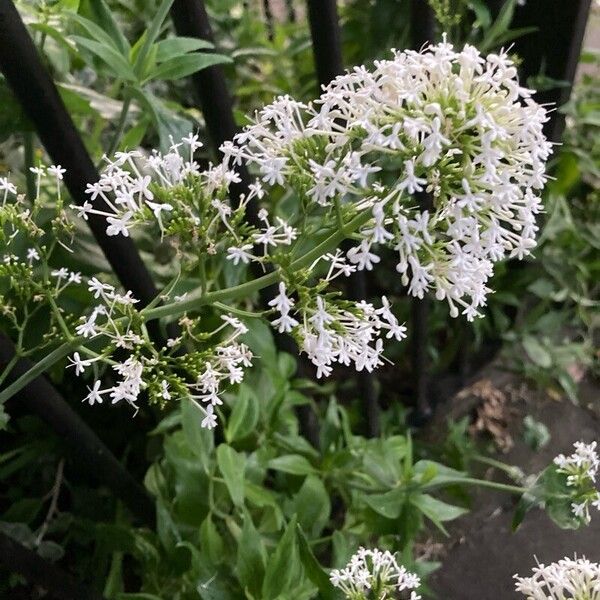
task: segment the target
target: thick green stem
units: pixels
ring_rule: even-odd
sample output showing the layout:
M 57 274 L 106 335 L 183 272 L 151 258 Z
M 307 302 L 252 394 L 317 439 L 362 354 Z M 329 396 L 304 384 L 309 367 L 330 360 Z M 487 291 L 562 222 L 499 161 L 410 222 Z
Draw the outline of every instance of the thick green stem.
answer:
M 72 340 L 74 341 L 64 343 L 46 356 L 38 362 L 30 369 L 15 381 L 0 392 L 0 404 L 5 402 L 39 375 L 43 373 L 58 361 L 75 349 L 81 340 Z
M 146 322 L 165 317 L 175 317 L 204 306 L 224 301 L 248 297 L 264 288 L 274 284 L 278 281 L 279 275 L 276 271 L 237 286 L 211 292 L 197 297 L 191 297 L 185 301 L 173 303 L 142 310 L 140 314 Z M 373 216 L 369 210 L 365 210 L 348 222 L 342 231 L 337 230 L 326 238 L 313 249 L 291 263 L 289 268 L 294 271 L 304 268 L 339 245 L 344 239 L 364 225 Z M 84 342 L 84 337 L 75 337 L 70 341 L 62 344 L 0 393 L 0 403 L 4 402 L 35 378 L 71 352 Z
M 195 295 L 181 302 L 167 304 L 148 310 L 142 310 L 141 313 L 147 321 L 160 318 L 179 316 L 189 311 L 195 310 L 208 304 L 247 297 L 277 282 L 280 276 L 276 271 L 239 285 L 221 290 L 217 290 L 203 295 Z M 372 216 L 371 211 L 365 210 L 356 216 L 346 224 L 343 231 L 339 229 L 330 235 L 313 249 L 291 263 L 290 270 L 297 271 L 309 265 L 317 259 L 339 245 L 343 240 L 366 223 Z

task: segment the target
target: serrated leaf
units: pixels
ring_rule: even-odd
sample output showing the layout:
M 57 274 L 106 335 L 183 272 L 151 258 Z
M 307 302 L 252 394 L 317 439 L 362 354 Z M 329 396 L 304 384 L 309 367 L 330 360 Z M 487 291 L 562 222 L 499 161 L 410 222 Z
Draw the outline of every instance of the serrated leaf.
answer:
M 220 471 L 225 481 L 226 486 L 233 502 L 237 506 L 242 506 L 244 498 L 244 476 L 246 461 L 245 455 L 239 453 L 226 444 L 220 444 L 217 450 L 217 463 Z

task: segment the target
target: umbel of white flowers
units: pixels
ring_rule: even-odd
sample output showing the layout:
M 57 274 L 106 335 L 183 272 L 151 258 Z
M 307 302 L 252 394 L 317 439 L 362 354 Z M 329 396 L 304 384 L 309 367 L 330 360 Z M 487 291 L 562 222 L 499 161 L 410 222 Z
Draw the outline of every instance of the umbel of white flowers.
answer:
M 89 200 L 75 209 L 84 220 L 92 213 L 106 217 L 108 235 L 130 235 L 131 228 L 152 223 L 173 246 L 182 271 L 197 277 L 196 266 L 221 257 L 241 269 L 251 261 L 274 267 L 265 284 L 279 283 L 279 294 L 271 303 L 274 328 L 294 336 L 321 376 L 328 376 L 336 363 L 370 371 L 381 365 L 385 339 L 402 340 L 406 334 L 385 297 L 374 303 L 343 300 L 330 285 L 333 279 L 378 265 L 382 249 L 396 253 L 396 270 L 411 295 L 421 297 L 429 291 L 448 303 L 451 316 L 479 317 L 490 289 L 487 284 L 496 262 L 506 257 L 523 258 L 536 244 L 536 215 L 541 209 L 539 194 L 546 180 L 545 165 L 552 149 L 541 131 L 548 114 L 518 82 L 516 68 L 506 53 L 483 56 L 471 45 L 457 51 L 445 41 L 418 52 L 393 52 L 392 59 L 377 61 L 372 68 L 360 66 L 334 80 L 314 103 L 304 104 L 285 96 L 262 109 L 245 130 L 223 146 L 224 163 L 201 170 L 193 156 L 201 144 L 192 133 L 165 153 L 120 152 L 108 161 L 99 181 L 88 186 Z M 89 402 L 125 400 L 135 406 L 141 389 L 146 389 L 151 400 L 162 403 L 172 398 L 191 397 L 205 412 L 204 426 L 215 427 L 214 406 L 221 403 L 222 384 L 241 382 L 252 357 L 239 338 L 246 326 L 228 315 L 223 317 L 234 332 L 226 336 L 220 327 L 210 342 L 202 332 L 191 300 L 163 293 L 162 316 L 177 316 L 184 333 L 160 349 L 153 347 L 137 316 L 136 299 L 94 279 L 87 284 L 99 303 L 80 323 L 76 332 L 84 342 L 102 336 L 110 341 L 100 353 L 81 347 L 72 360 L 77 372 L 105 363 L 120 376 L 120 383 L 104 390 L 98 380 L 90 389 Z M 250 200 L 266 203 L 266 189 L 279 187 L 295 201 L 289 216 L 272 206 L 261 208 L 256 226 L 245 224 L 244 213 Z M 234 168 L 242 161 L 258 176 L 236 208 L 228 205 L 228 187 L 240 179 Z M 46 260 L 42 246 L 35 246 L 22 263 L 32 268 Z M 117 345 L 130 350 L 127 362 L 114 364 L 112 354 Z M 219 299 L 240 300 L 237 291 L 219 290 Z M 209 299 L 215 281 L 202 284 L 202 295 Z M 4 205 L 11 190 L 0 182 Z M 342 251 L 342 240 L 351 238 L 356 244 Z M 59 186 L 62 174 L 48 171 Z M 427 195 L 427 209 L 418 195 Z M 185 345 L 187 355 L 176 352 Z
M 584 558 L 578 559 L 565 558 L 555 563 L 547 565 L 541 564 L 534 568 L 532 577 L 521 577 L 515 574 L 516 584 L 516 590 L 521 593 L 529 600 L 600 600 L 600 565 L 589 561 Z
M 587 524 L 591 521 L 590 506 L 600 510 L 600 493 L 596 488 L 598 471 L 600 467 L 600 460 L 596 451 L 597 444 L 596 440 L 588 444 L 582 441 L 577 441 L 574 445 L 575 450 L 570 456 L 559 455 L 553 461 L 557 471 L 566 477 L 566 483 L 572 494 L 571 508 L 575 517 Z
M 351 558 L 345 568 L 331 571 L 330 578 L 333 585 L 341 590 L 348 600 L 365 600 L 370 599 L 383 600 L 402 597 L 411 600 L 420 600 L 420 596 L 415 591 L 420 585 L 419 577 L 409 572 L 403 567 L 398 564 L 393 554 L 388 551 L 382 551 L 378 549 L 366 549 L 361 547 Z M 406 596 L 400 596 L 403 592 Z

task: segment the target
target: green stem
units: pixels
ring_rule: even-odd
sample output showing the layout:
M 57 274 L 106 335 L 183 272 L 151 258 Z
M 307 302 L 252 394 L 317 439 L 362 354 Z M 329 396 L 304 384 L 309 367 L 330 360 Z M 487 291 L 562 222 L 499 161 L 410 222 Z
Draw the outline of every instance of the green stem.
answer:
M 242 317 L 247 318 L 259 318 L 264 316 L 268 311 L 254 312 L 247 311 L 228 305 L 224 304 L 220 302 L 214 302 L 213 305 L 214 307 L 226 312 Z
M 58 361 L 64 357 L 77 347 L 79 340 L 74 340 L 69 342 L 66 342 L 47 355 L 15 381 L 0 392 L 0 404 L 5 402 L 39 375 L 43 373 Z
M 124 131 L 128 113 L 130 108 L 131 102 L 132 101 L 131 97 L 128 93 L 124 98 L 121 111 L 118 122 L 116 131 L 108 150 L 106 154 L 110 157 L 113 156 L 117 149 L 121 140 Z
M 493 489 L 510 493 L 521 495 L 529 491 L 529 488 L 491 481 L 465 477 L 457 477 L 455 478 L 445 478 L 439 483 L 434 482 L 430 484 L 426 484 L 421 487 L 421 490 L 431 490 L 442 486 L 446 486 L 450 484 L 470 485 L 472 486 Z
M 518 479 L 524 475 L 522 471 L 519 468 L 485 456 L 480 455 L 476 455 L 472 457 L 474 461 L 482 463 L 495 468 L 504 472 L 513 479 Z
M 206 305 L 250 296 L 264 288 L 277 283 L 279 275 L 276 271 L 242 284 L 221 290 L 217 290 L 200 296 L 195 295 L 181 302 L 167 304 L 148 310 L 142 310 L 141 315 L 147 320 L 178 316 Z M 313 249 L 291 263 L 289 269 L 293 271 L 297 271 L 311 264 L 314 260 L 332 250 L 351 233 L 357 230 L 367 222 L 372 216 L 371 211 L 365 210 L 356 216 L 344 226 L 344 231 L 337 229 Z
M 221 290 L 217 290 L 198 297 L 192 297 L 186 300 L 142 310 L 139 314 L 146 322 L 165 317 L 175 317 L 209 304 L 251 296 L 256 292 L 277 282 L 279 277 L 278 272 L 273 272 L 248 282 Z M 350 234 L 365 224 L 372 216 L 370 211 L 365 210 L 349 221 L 344 228 L 345 232 L 340 230 L 336 230 L 310 251 L 291 263 L 289 268 L 295 272 L 311 264 L 315 260 L 333 249 Z M 83 343 L 85 338 L 78 336 L 62 344 L 9 386 L 0 392 L 0 403 L 5 401 L 20 390 L 36 377 L 45 371 Z M 122 317 L 119 321 L 126 318 Z
M 14 354 L 10 360 L 6 365 L 5 369 L 0 374 L 0 386 L 6 378 L 10 373 L 12 369 L 17 362 L 19 358 L 17 354 Z
M 36 179 L 34 173 L 29 169 L 34 166 L 34 152 L 33 139 L 34 135 L 32 131 L 25 131 L 23 135 L 24 161 L 26 184 L 27 195 L 29 202 L 33 203 L 36 197 Z

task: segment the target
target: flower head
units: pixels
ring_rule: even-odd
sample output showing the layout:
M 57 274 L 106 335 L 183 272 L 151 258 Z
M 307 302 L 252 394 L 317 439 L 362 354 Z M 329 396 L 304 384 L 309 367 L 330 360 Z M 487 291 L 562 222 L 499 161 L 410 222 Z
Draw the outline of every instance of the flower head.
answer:
M 331 571 L 330 578 L 332 584 L 343 592 L 348 600 L 365 600 L 369 598 L 376 598 L 380 600 L 395 598 L 398 593 L 402 592 L 411 593 L 406 597 L 412 600 L 419 600 L 420 596 L 415 591 L 420 585 L 420 578 L 398 564 L 393 554 L 388 551 L 381 551 L 377 549 L 366 549 L 361 547 L 351 558 L 345 568 Z
M 534 568 L 532 577 L 520 577 L 515 574 L 516 584 L 516 590 L 525 596 L 529 600 L 595 600 L 600 598 L 600 565 L 585 559 L 575 559 L 565 558 L 555 563 L 547 565 L 541 564 Z

